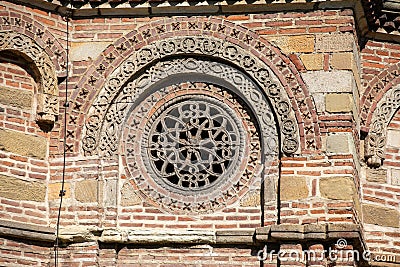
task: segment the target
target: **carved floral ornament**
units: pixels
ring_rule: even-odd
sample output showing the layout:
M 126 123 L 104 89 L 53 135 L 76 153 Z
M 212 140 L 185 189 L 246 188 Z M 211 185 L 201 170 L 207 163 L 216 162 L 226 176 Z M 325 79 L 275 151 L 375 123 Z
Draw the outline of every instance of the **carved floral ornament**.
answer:
M 38 83 L 37 102 L 37 107 L 36 111 L 38 124 L 53 125 L 58 114 L 58 109 L 59 105 L 58 100 L 58 87 L 55 69 L 50 58 L 43 49 L 30 38 L 22 34 L 9 31 L 5 32 L 0 32 L 0 51 L 5 50 L 21 52 L 30 58 L 39 72 L 40 76 L 36 82 Z
M 209 37 L 177 37 L 155 42 L 140 49 L 123 63 L 112 73 L 90 109 L 85 128 L 85 134 L 82 147 L 85 155 L 115 156 L 118 146 L 120 126 L 126 117 L 129 103 L 134 102 L 153 84 L 171 75 L 179 73 L 199 73 L 215 77 L 238 89 L 238 94 L 250 102 L 256 114 L 270 103 L 276 115 L 280 129 L 282 151 L 286 154 L 295 153 L 299 147 L 299 138 L 298 129 L 294 113 L 284 89 L 278 80 L 265 64 L 245 50 L 236 45 Z M 224 64 L 215 64 L 211 61 L 200 61 L 195 58 L 197 56 L 204 58 L 218 58 L 239 68 L 234 68 Z M 168 56 L 173 56 L 187 62 L 174 62 L 165 60 Z M 195 57 L 191 60 L 186 59 L 189 55 Z M 138 78 L 137 73 L 143 73 Z M 259 122 L 263 121 L 262 117 Z
M 366 154 L 365 156 L 368 166 L 373 167 L 380 167 L 384 159 L 384 155 L 387 136 L 387 127 L 394 115 L 400 107 L 400 86 L 396 86 L 385 93 L 384 97 L 380 100 L 379 104 L 375 110 L 373 116 L 370 126 L 368 137 L 366 144 Z

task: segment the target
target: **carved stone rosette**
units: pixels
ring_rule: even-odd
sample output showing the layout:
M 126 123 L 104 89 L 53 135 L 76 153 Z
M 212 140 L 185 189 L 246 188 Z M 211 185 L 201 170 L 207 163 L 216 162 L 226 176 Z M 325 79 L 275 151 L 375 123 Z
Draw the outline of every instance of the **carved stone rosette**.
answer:
M 387 127 L 395 113 L 396 113 L 400 106 L 400 88 L 398 85 L 385 93 L 384 97 L 380 101 L 373 115 L 367 140 L 366 145 L 366 150 L 365 156 L 368 166 L 377 168 L 381 166 L 384 158 L 384 151 L 386 143 L 387 133 Z
M 37 101 L 37 107 L 36 111 L 37 115 L 36 119 L 39 125 L 53 125 L 58 115 L 59 102 L 58 101 L 58 87 L 55 69 L 51 60 L 44 50 L 30 38 L 22 34 L 6 31 L 8 32 L 0 32 L 0 52 L 5 50 L 12 53 L 15 51 L 25 54 L 34 64 L 28 64 L 25 67 L 31 68 L 30 73 L 38 74 L 33 77 L 38 84 Z

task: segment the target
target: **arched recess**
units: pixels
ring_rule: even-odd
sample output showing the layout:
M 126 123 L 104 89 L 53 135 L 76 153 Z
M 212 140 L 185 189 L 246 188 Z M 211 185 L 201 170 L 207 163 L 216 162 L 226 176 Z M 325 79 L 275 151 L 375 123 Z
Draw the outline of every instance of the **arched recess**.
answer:
M 392 88 L 385 93 L 378 103 L 376 108 L 373 112 L 371 122 L 369 126 L 369 131 L 366 143 L 366 149 L 365 156 L 368 166 L 373 167 L 380 167 L 384 159 L 384 151 L 386 143 L 387 133 L 387 128 L 391 120 L 396 113 L 400 106 L 400 84 Z
M 12 63 L 16 64 L 26 69 L 28 73 L 30 73 L 38 85 L 38 91 L 36 94 L 36 100 L 37 104 L 36 111 L 36 121 L 41 128 L 47 130 L 52 127 L 58 115 L 58 89 L 56 73 L 52 62 L 44 49 L 39 46 L 35 41 L 25 35 L 9 31 L 0 32 L 0 60 L 8 62 L 13 61 Z
M 121 64 L 110 75 L 94 101 L 87 115 L 82 142 L 82 148 L 85 156 L 97 156 L 103 159 L 122 157 L 123 165 L 126 170 L 140 187 L 146 197 L 170 210 L 193 212 L 210 212 L 226 205 L 251 188 L 257 179 L 259 184 L 269 179 L 269 164 L 275 164 L 280 154 L 291 155 L 299 150 L 300 137 L 296 117 L 284 88 L 275 74 L 260 60 L 237 45 L 209 37 L 183 36 L 156 41 L 140 49 Z M 215 171 L 226 179 L 207 180 L 200 187 L 205 187 L 209 184 L 214 184 L 205 191 L 201 188 L 197 188 L 201 193 L 193 195 L 185 195 L 185 190 L 177 177 L 172 186 L 157 177 L 169 175 L 162 170 L 154 170 L 150 165 L 157 165 L 146 159 L 147 149 L 142 140 L 151 137 L 139 137 L 155 131 L 143 121 L 160 114 L 164 116 L 162 106 L 166 105 L 181 108 L 180 103 L 175 103 L 176 99 L 186 100 L 195 105 L 204 103 L 216 109 L 220 102 L 227 123 L 233 125 L 247 125 L 231 131 L 239 149 L 224 171 Z M 214 162 L 202 159 L 207 163 L 190 165 L 195 169 L 203 170 Z M 254 128 L 246 126 L 253 124 L 249 116 L 256 121 Z M 193 184 L 202 183 L 201 178 L 196 178 Z M 276 179 L 268 182 L 276 186 Z M 215 156 L 220 152 L 209 152 Z M 209 114 L 204 116 L 208 118 L 214 116 Z M 148 171 L 144 171 L 142 166 L 146 166 Z M 215 184 L 221 186 L 215 190 Z M 274 201 L 274 195 L 268 199 Z M 173 187 L 180 188 L 174 191 Z
M 235 44 L 260 63 L 276 75 L 283 89 L 278 93 L 287 95 L 291 108 L 294 112 L 300 136 L 299 153 L 314 153 L 321 148 L 322 144 L 320 136 L 320 129 L 314 103 L 300 74 L 293 63 L 280 50 L 258 35 L 244 27 L 223 19 L 217 18 L 210 19 L 205 17 L 193 17 L 177 19 L 168 18 L 160 20 L 155 20 L 119 38 L 111 45 L 95 60 L 87 67 L 87 71 L 82 75 L 76 85 L 77 90 L 71 94 L 69 111 L 72 115 L 68 125 L 69 131 L 76 137 L 80 137 L 91 105 L 99 93 L 100 89 L 105 87 L 112 73 L 126 60 L 142 48 L 159 40 L 164 40 L 172 37 L 199 36 L 214 38 L 223 43 Z M 81 143 L 68 139 L 69 155 L 78 155 L 83 152 Z
M 120 125 L 124 120 L 126 110 L 118 107 L 117 103 L 124 102 L 116 99 L 122 94 L 126 94 L 122 88 L 132 88 L 135 93 L 129 93 L 129 102 L 135 102 L 142 92 L 138 89 L 144 87 L 141 83 L 147 83 L 149 79 L 154 82 L 169 71 L 156 74 L 159 67 L 156 62 L 161 62 L 170 57 L 186 58 L 191 57 L 210 58 L 212 62 L 222 62 L 234 66 L 233 70 L 223 71 L 212 76 L 231 82 L 237 77 L 242 80 L 247 80 L 238 74 L 249 77 L 247 84 L 238 92 L 249 102 L 250 106 L 255 107 L 264 103 L 260 96 L 252 93 L 251 87 L 260 88 L 264 96 L 270 103 L 276 117 L 279 128 L 281 153 L 288 155 L 293 154 L 299 149 L 300 139 L 297 121 L 289 99 L 283 86 L 275 74 L 260 60 L 236 44 L 225 42 L 215 38 L 209 37 L 187 36 L 183 37 L 176 37 L 154 42 L 140 49 L 119 66 L 108 78 L 89 111 L 86 122 L 82 148 L 85 155 L 99 155 L 108 157 L 115 155 L 118 148 L 118 136 Z M 136 86 L 127 86 L 135 73 L 144 73 L 147 80 L 138 80 Z M 182 72 L 191 72 L 206 74 L 212 70 L 202 70 L 194 66 L 192 72 L 189 67 Z M 178 64 L 178 68 L 184 66 Z M 236 70 L 238 77 L 234 74 Z M 175 69 L 175 74 L 179 72 Z

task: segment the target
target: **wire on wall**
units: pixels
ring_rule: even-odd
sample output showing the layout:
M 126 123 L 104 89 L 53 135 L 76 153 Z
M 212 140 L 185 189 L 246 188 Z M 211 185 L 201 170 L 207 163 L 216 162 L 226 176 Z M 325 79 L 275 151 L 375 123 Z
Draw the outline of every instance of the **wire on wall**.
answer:
M 59 194 L 60 200 L 58 211 L 56 227 L 56 237 L 54 247 L 54 267 L 58 267 L 59 253 L 60 237 L 59 239 L 60 222 L 63 199 L 66 193 L 65 188 L 65 183 L 66 161 L 66 147 L 67 125 L 67 110 L 69 105 L 68 98 L 68 91 L 69 69 L 69 23 L 70 17 L 68 13 L 63 19 L 66 21 L 66 69 L 65 92 L 64 106 L 63 123 L 63 160 L 61 189 Z

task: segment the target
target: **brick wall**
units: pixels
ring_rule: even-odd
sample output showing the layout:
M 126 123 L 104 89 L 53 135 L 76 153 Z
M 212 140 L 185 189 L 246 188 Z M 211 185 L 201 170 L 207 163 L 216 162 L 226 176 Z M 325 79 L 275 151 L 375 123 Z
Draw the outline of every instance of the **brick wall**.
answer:
M 360 127 L 365 130 L 368 113 L 367 97 L 372 91 L 374 77 L 398 62 L 397 45 L 369 41 L 363 46 L 359 47 L 353 11 L 349 9 L 222 16 L 193 16 L 138 18 L 103 18 L 71 20 L 69 24 L 70 40 L 70 55 L 68 85 L 68 106 L 64 102 L 66 91 L 66 22 L 55 14 L 3 2 L 0 6 L 0 29 L 25 35 L 42 47 L 51 59 L 59 79 L 59 117 L 50 132 L 43 132 L 35 122 L 35 95 L 39 88 L 28 69 L 8 63 L 0 63 L 0 104 L 0 217 L 4 220 L 56 227 L 61 183 L 64 177 L 66 190 L 61 211 L 60 226 L 72 232 L 71 239 L 65 238 L 65 246 L 60 248 L 60 263 L 64 266 L 183 266 L 261 266 L 256 254 L 264 243 L 243 244 L 153 245 L 129 245 L 116 243 L 104 243 L 98 238 L 103 229 L 160 230 L 201 230 L 215 232 L 222 230 L 253 230 L 261 226 L 295 225 L 357 224 L 364 220 L 367 245 L 375 252 L 400 253 L 398 228 L 395 224 L 399 202 L 397 154 L 400 146 L 395 146 L 400 115 L 396 115 L 389 127 L 394 143 L 388 144 L 384 170 L 375 171 L 362 167 L 362 146 L 359 136 Z M 172 211 L 164 208 L 145 197 L 130 178 L 131 172 L 123 163 L 125 155 L 120 147 L 118 157 L 85 156 L 82 146 L 89 111 L 113 71 L 140 49 L 159 40 L 184 35 L 197 35 L 201 34 L 243 46 L 267 66 L 282 84 L 298 123 L 300 147 L 295 153 L 270 163 L 268 181 L 257 176 L 245 191 L 217 211 L 199 214 Z M 6 258 L 12 264 L 43 266 L 51 262 L 53 257 L 48 246 L 5 238 L 0 240 L 0 253 L 14 255 Z M 303 251 L 309 244 L 303 240 L 272 240 L 271 247 Z M 264 262 L 264 266 L 325 266 L 326 260 L 319 262 L 278 262 L 275 255 L 271 262 Z M 374 215 L 389 214 L 393 220 L 382 222 L 365 216 L 372 211 Z M 333 238 L 327 244 L 313 243 L 310 249 L 317 250 L 330 247 L 334 242 Z M 26 252 L 15 251 L 12 244 L 27 246 Z M 64 176 L 63 171 L 64 148 L 67 156 Z M 37 142 L 34 151 L 27 149 L 32 142 Z M 346 262 L 340 266 L 356 266 L 356 262 Z M 64 111 L 67 107 L 67 125 L 64 125 Z M 17 145 L 10 146 L 10 140 L 19 140 Z M 37 249 L 44 254 L 28 254 Z M 15 94 L 22 95 L 16 103 Z
M 399 253 L 399 215 L 398 208 L 400 204 L 400 184 L 398 183 L 399 175 L 398 170 L 400 165 L 398 155 L 400 147 L 399 141 L 400 117 L 400 111 L 397 111 L 391 120 L 388 127 L 386 144 L 385 149 L 385 158 L 382 168 L 375 170 L 367 170 L 366 182 L 363 186 L 364 220 L 367 238 L 367 242 L 370 248 L 374 252 L 378 252 L 385 253 L 389 255 L 394 255 Z

